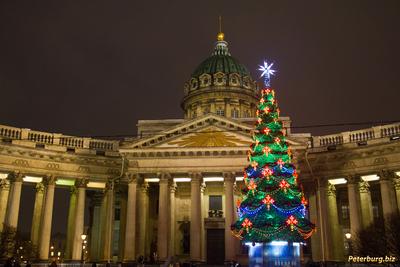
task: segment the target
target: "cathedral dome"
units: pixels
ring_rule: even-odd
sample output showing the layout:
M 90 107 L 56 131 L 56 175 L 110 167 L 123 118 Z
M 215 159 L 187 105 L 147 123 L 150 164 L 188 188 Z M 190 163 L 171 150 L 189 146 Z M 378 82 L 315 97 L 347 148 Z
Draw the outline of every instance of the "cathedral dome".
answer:
M 224 34 L 220 32 L 217 37 L 217 41 L 212 55 L 203 61 L 193 72 L 189 81 L 185 83 L 184 90 L 185 95 L 182 103 L 182 107 L 185 112 L 185 118 L 192 118 L 209 113 L 213 113 L 222 116 L 237 118 L 250 117 L 254 116 L 259 95 L 256 82 L 251 77 L 247 68 L 229 54 L 228 44 L 224 39 Z

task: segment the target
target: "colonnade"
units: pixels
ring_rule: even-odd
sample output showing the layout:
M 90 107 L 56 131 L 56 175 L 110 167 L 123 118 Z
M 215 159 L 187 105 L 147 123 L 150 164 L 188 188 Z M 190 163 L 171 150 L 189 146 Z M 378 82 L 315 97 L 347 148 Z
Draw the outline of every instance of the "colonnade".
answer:
M 127 188 L 125 214 L 121 219 L 125 225 L 120 244 L 121 258 L 124 262 L 131 262 L 136 260 L 138 255 L 149 255 L 148 247 L 149 193 L 149 185 L 141 174 L 130 174 L 127 178 Z M 90 259 L 98 261 L 111 261 L 113 256 L 113 230 L 115 202 L 115 188 L 114 179 L 107 180 L 105 189 L 91 195 L 92 226 L 89 233 L 89 241 Z M 54 199 L 54 195 L 57 177 L 53 175 L 43 176 L 41 182 L 36 184 L 36 189 L 31 232 L 31 241 L 38 249 L 39 260 L 44 261 L 49 260 Z M 177 184 L 170 173 L 160 173 L 159 178 L 157 252 L 159 260 L 164 261 L 169 257 L 176 255 L 175 240 L 175 211 L 175 207 Z M 85 231 L 84 227 L 85 207 L 88 179 L 76 179 L 70 190 L 70 200 L 68 212 L 68 227 L 64 257 L 65 260 L 80 261 L 82 256 L 82 241 L 81 236 Z M 199 262 L 205 260 L 205 235 L 203 207 L 203 197 L 205 185 L 201 172 L 190 173 L 190 260 Z M 7 179 L 0 179 L 0 228 L 5 225 L 17 228 L 22 186 L 24 175 L 18 172 L 8 174 Z M 224 181 L 225 207 L 225 250 L 226 260 L 234 260 L 236 256 L 234 239 L 232 235 L 230 226 L 234 221 L 235 216 L 234 207 L 234 194 L 235 172 L 222 173 Z
M 311 193 L 310 200 L 310 216 L 312 221 L 317 221 L 317 233 L 312 236 L 312 249 L 313 259 L 317 261 L 325 260 L 333 260 L 340 261 L 344 259 L 344 235 L 339 220 L 337 205 L 336 186 L 332 184 L 326 179 L 320 179 L 316 188 L 316 191 Z M 358 231 L 367 227 L 372 224 L 374 220 L 370 187 L 370 182 L 363 180 L 360 175 L 352 175 L 346 177 L 346 184 L 348 197 L 350 226 L 350 234 L 354 237 Z M 378 180 L 380 191 L 380 199 L 382 206 L 382 213 L 384 219 L 391 214 L 399 213 L 400 209 L 400 178 L 392 171 L 383 170 L 378 173 L 379 180 Z

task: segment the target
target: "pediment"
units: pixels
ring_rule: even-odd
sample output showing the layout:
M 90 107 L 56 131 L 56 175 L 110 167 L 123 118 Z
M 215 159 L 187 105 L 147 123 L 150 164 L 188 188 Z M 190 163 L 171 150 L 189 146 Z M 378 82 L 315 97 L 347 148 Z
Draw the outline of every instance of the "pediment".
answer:
M 213 114 L 208 114 L 203 116 L 187 121 L 151 136 L 125 143 L 120 149 L 121 152 L 133 149 L 146 149 L 144 148 L 158 149 L 200 147 L 200 148 L 223 147 L 248 147 L 252 141 L 251 132 L 252 134 L 253 127 L 239 121 L 220 116 Z M 289 137 L 287 140 L 291 146 L 305 146 L 301 142 L 297 142 L 296 138 L 293 139 Z

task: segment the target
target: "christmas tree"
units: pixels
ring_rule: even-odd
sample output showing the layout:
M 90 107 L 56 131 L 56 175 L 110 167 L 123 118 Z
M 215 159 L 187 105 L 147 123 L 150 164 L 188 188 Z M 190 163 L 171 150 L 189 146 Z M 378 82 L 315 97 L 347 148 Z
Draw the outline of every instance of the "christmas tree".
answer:
M 264 66 L 260 66 L 265 85 L 261 92 L 261 98 L 258 105 L 256 126 L 253 135 L 253 141 L 248 154 L 249 165 L 244 169 L 244 179 L 245 187 L 243 191 L 244 196 L 242 200 L 237 202 L 239 218 L 232 226 L 233 234 L 245 242 L 262 243 L 274 241 L 289 241 L 300 242 L 310 237 L 316 227 L 306 217 L 307 201 L 298 182 L 298 176 L 295 166 L 291 163 L 292 153 L 282 129 L 282 123 L 279 119 L 279 111 L 274 91 L 270 86 L 270 77 L 275 71 L 271 69 L 272 65 L 264 61 Z

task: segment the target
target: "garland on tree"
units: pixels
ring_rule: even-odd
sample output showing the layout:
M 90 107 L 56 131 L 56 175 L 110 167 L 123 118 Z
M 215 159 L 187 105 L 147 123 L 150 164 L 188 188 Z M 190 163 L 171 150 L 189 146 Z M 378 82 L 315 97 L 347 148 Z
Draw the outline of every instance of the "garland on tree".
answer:
M 315 229 L 315 225 L 306 218 L 308 203 L 298 182 L 298 175 L 295 167 L 291 162 L 292 154 L 282 128 L 282 123 L 279 119 L 279 110 L 274 91 L 270 86 L 270 76 L 275 73 L 265 61 L 261 68 L 265 81 L 265 88 L 261 90 L 261 98 L 258 105 L 256 126 L 253 135 L 253 142 L 248 153 L 248 160 L 250 164 L 244 169 L 244 179 L 245 187 L 243 191 L 244 198 L 236 204 L 239 218 L 232 226 L 233 234 L 243 241 L 253 242 L 288 241 L 300 242 L 310 237 Z

